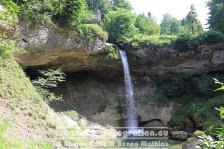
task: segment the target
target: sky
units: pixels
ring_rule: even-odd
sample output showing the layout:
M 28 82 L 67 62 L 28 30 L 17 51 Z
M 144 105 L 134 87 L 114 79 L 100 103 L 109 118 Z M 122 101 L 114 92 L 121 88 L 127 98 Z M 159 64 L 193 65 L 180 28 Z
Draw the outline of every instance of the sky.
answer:
M 208 15 L 209 10 L 208 9 L 206 6 L 206 2 L 209 0 L 129 0 L 129 1 L 132 5 L 134 9 L 134 12 L 138 13 L 143 13 L 147 14 L 148 11 L 150 11 L 153 17 L 154 16 L 155 17 L 157 22 L 160 23 L 162 19 L 164 14 L 168 13 L 174 17 L 178 18 L 176 19 L 181 19 L 185 17 L 189 11 L 190 5 L 194 4 L 196 8 L 198 14 L 198 18 L 202 23 L 204 28 L 206 28 L 206 26 Z

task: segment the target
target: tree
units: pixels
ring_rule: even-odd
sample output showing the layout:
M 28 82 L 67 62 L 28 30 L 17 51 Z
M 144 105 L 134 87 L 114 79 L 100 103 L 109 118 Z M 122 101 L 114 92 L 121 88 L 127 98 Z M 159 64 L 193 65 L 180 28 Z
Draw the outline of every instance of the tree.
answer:
M 191 34 L 196 34 L 202 32 L 203 30 L 201 23 L 197 18 L 197 14 L 196 9 L 194 5 L 191 5 L 190 8 L 190 10 L 187 15 L 182 21 L 183 26 L 184 25 L 188 32 L 193 33 Z
M 224 27 L 223 29 L 224 21 L 224 1 L 222 0 L 211 0 L 208 2 L 208 6 L 210 11 L 209 15 L 210 14 L 208 21 L 208 23 L 212 29 L 219 31 L 223 33 L 224 33 Z
M 87 5 L 89 10 L 95 12 L 97 12 L 97 10 L 101 10 L 100 11 L 103 17 L 105 15 L 110 11 L 111 11 L 112 7 L 110 1 L 108 0 L 87 0 Z
M 138 28 L 139 32 L 143 34 L 150 35 L 160 34 L 160 26 L 154 22 L 151 18 L 152 17 L 148 18 L 150 17 L 147 18 L 144 14 L 140 14 L 142 15 L 138 15 L 135 23 L 136 28 Z
M 161 34 L 171 35 L 172 34 L 178 34 L 180 32 L 181 28 L 181 22 L 175 18 L 168 14 L 165 14 L 163 17 L 163 18 L 160 25 L 161 29 Z
M 110 42 L 118 44 L 122 42 L 125 42 L 126 39 L 132 37 L 137 31 L 136 27 L 134 26 L 135 22 L 135 17 L 131 12 L 127 12 L 124 10 L 121 10 L 117 11 L 113 11 L 108 13 L 105 17 L 102 23 L 102 25 L 107 32 L 108 32 L 109 36 L 109 40 Z
M 64 26 L 70 27 L 72 28 L 78 26 L 85 17 L 87 15 L 87 11 L 86 0 L 13 0 L 21 7 L 19 17 L 20 15 L 20 18 L 28 22 L 30 22 L 34 25 L 47 24 L 53 24 L 55 23 Z
M 114 11 L 118 10 L 119 9 L 123 9 L 129 11 L 133 10 L 132 9 L 132 7 L 130 3 L 126 0 L 86 0 L 88 8 L 90 11 L 97 12 L 99 9 L 100 11 L 103 19 L 105 15 L 109 12 L 113 10 Z
M 85 17 L 87 13 L 86 8 L 87 8 L 86 4 L 86 0 L 65 0 L 62 6 L 63 6 L 62 11 L 58 12 L 58 14 L 54 15 L 55 21 L 57 21 L 59 24 L 64 25 L 70 27 L 77 27 Z
M 132 7 L 128 0 L 112 0 L 111 2 L 112 6 L 112 10 L 114 10 L 123 9 L 127 11 L 131 11 L 132 9 Z

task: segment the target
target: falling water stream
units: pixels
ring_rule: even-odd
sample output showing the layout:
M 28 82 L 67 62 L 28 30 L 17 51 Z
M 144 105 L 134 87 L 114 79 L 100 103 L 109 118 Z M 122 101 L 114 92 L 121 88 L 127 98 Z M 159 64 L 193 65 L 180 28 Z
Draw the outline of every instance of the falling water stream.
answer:
M 120 49 L 120 54 L 123 65 L 124 70 L 125 86 L 126 91 L 127 105 L 127 122 L 128 132 L 131 133 L 136 131 L 138 126 L 137 119 L 136 109 L 135 104 L 135 100 L 133 92 L 133 86 L 130 74 L 128 62 L 127 56 L 125 51 L 121 50 Z
M 133 86 L 130 74 L 128 62 L 127 56 L 125 51 L 119 50 L 120 54 L 123 65 L 124 70 L 125 86 L 126 91 L 127 109 L 127 122 L 126 126 L 128 130 L 128 134 L 131 136 L 138 136 L 138 134 L 142 133 L 142 130 L 139 128 L 138 127 L 137 116 L 136 111 L 135 100 L 133 92 Z M 177 149 L 181 148 L 182 144 L 181 142 L 177 142 L 169 141 L 169 148 L 172 149 Z M 137 142 L 141 140 L 135 138 Z M 126 140 L 127 142 L 129 141 L 127 140 Z M 149 141 L 150 143 L 150 138 Z M 154 147 L 157 148 L 159 147 Z M 139 138 L 141 139 L 141 137 Z

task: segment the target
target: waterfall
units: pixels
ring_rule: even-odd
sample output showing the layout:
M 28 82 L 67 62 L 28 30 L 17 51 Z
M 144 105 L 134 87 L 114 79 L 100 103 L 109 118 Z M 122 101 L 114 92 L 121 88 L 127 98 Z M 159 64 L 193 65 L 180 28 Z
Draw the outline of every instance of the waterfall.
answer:
M 130 74 L 128 62 L 127 56 L 125 51 L 119 50 L 120 54 L 123 65 L 124 70 L 125 86 L 126 91 L 127 105 L 127 122 L 128 132 L 132 133 L 132 132 L 136 131 L 137 127 L 138 127 L 137 118 L 135 103 L 135 100 L 133 92 L 133 86 Z

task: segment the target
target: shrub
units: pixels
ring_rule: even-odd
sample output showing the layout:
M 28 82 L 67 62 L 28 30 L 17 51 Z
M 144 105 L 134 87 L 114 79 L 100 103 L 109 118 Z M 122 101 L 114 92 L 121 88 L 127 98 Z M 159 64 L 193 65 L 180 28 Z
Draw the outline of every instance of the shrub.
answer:
M 199 41 L 195 38 L 196 37 L 190 34 L 182 34 L 180 35 L 176 38 L 176 39 L 171 42 L 173 43 L 171 43 L 174 48 L 179 50 L 181 52 L 186 52 L 191 50 L 195 50 L 198 46 L 199 45 Z
M 62 96 L 56 96 L 52 91 L 51 93 L 49 89 L 57 87 L 57 85 L 60 81 L 61 82 L 65 81 L 65 74 L 59 70 L 54 70 L 50 69 L 46 71 L 45 70 L 41 70 L 39 71 L 42 76 L 43 77 L 38 77 L 38 79 L 32 81 L 33 85 L 37 88 L 38 91 L 48 103 L 51 102 L 55 101 L 62 100 Z
M 222 42 L 224 42 L 224 34 L 220 32 L 214 30 L 210 30 L 206 32 L 205 32 L 198 36 L 199 39 L 201 44 L 214 44 Z
M 135 25 L 138 29 L 141 34 L 152 35 L 156 35 L 160 34 L 160 26 L 154 22 L 155 21 L 150 18 L 148 18 L 143 14 L 138 16 L 137 17 L 135 24 Z
M 212 30 L 208 30 L 210 31 L 204 32 L 198 35 L 194 35 L 187 33 L 182 34 L 178 36 L 175 40 L 172 41 L 172 46 L 175 48 L 180 50 L 180 52 L 186 52 L 191 50 L 195 50 L 199 46 L 205 44 L 214 44 L 222 42 L 224 42 L 224 34 L 223 34 L 220 32 Z
M 89 41 L 93 38 L 97 36 L 98 37 L 99 37 L 104 41 L 106 41 L 108 39 L 108 35 L 99 25 L 93 24 L 82 24 L 78 26 L 79 30 L 78 31 L 82 37 L 87 39 Z
M 0 23 L 11 25 L 17 23 L 18 20 L 17 15 L 19 12 L 20 11 L 20 7 L 15 3 L 11 0 L 1 0 L 1 5 L 2 3 L 5 7 L 7 11 L 0 11 Z
M 218 129 L 217 130 L 214 135 L 215 135 L 216 139 L 207 139 L 209 138 L 205 136 L 200 139 L 204 142 L 203 143 L 201 146 L 203 148 L 215 148 L 219 149 L 224 148 L 224 123 L 222 119 L 219 124 L 220 125 Z M 216 84 L 218 84 L 222 86 L 215 90 L 218 90 L 216 91 L 224 90 L 224 85 L 221 81 L 220 83 L 217 79 L 214 79 Z M 223 119 L 224 108 L 222 107 L 220 109 L 219 107 L 220 117 Z M 223 106 L 223 104 L 219 105 L 221 106 Z M 218 123 L 212 122 L 216 124 Z M 223 101 L 223 98 L 222 99 Z
M 98 113 L 105 112 L 106 111 L 107 105 L 106 104 L 102 104 L 98 106 L 98 110 L 97 111 Z
M 117 48 L 111 47 L 107 49 L 108 54 L 109 58 L 114 59 L 118 59 L 119 54 L 119 50 Z
M 137 34 L 127 40 L 126 41 L 127 44 L 134 48 L 144 47 L 151 46 L 156 46 L 161 47 L 159 46 L 169 45 L 172 40 L 176 38 L 176 36 L 168 35 L 159 35 L 161 36 L 153 35 L 149 36 L 147 35 L 141 34 Z
M 135 17 L 134 16 L 131 12 L 127 12 L 123 10 L 119 10 L 117 11 L 113 11 L 107 14 L 104 19 L 102 23 L 102 25 L 109 35 L 109 41 L 113 43 L 122 43 L 133 36 L 137 33 L 137 30 L 135 26 L 134 25 L 135 21 Z
M 16 1 L 19 6 L 21 7 L 20 18 L 28 22 L 30 22 L 34 25 L 41 25 L 39 24 L 51 25 L 55 23 L 60 25 L 69 27 L 73 28 L 78 26 L 81 22 L 81 20 L 85 18 L 86 13 L 86 1 L 84 0 L 62 0 L 64 1 L 56 0 L 46 0 L 42 1 L 38 0 L 27 1 L 23 0 L 25 1 Z
M 86 1 L 84 0 L 64 0 L 66 1 L 62 4 L 62 12 L 61 10 L 58 14 L 54 15 L 54 19 L 61 25 L 66 26 L 73 28 L 76 28 L 86 16 L 87 14 L 87 8 Z
M 21 7 L 21 11 L 19 15 L 19 17 L 23 20 L 27 22 L 29 22 L 33 25 L 48 24 L 53 24 L 52 19 L 52 17 L 54 13 L 58 13 L 56 8 L 55 7 L 57 0 L 43 1 L 37 0 L 33 0 L 31 1 L 25 1 L 27 2 L 21 1 L 17 2 L 20 7 Z

